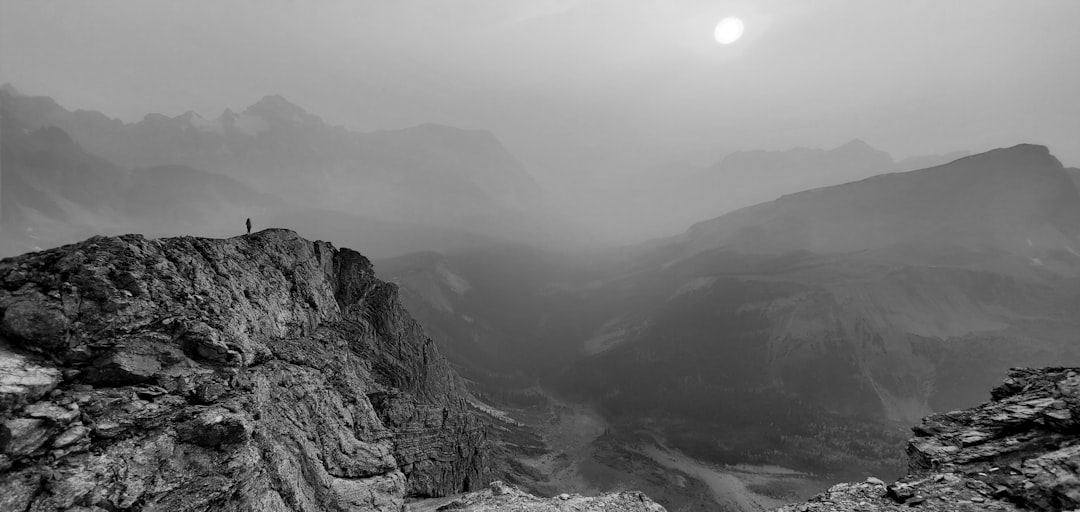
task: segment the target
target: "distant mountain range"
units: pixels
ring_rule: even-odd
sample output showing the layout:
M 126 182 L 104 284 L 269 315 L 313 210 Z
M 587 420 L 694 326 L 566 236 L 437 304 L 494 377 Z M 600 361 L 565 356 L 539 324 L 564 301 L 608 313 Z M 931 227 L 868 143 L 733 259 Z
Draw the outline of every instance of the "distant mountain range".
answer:
M 256 225 L 308 226 L 315 210 L 331 216 L 321 230 L 341 241 L 356 242 L 362 232 L 365 250 L 378 257 L 414 250 L 451 247 L 488 237 L 544 242 L 562 227 L 543 215 L 541 191 L 523 166 L 491 133 L 428 124 L 402 130 L 359 133 L 332 126 L 279 96 L 268 96 L 239 113 L 227 110 L 216 119 L 206 119 L 191 111 L 174 117 L 151 113 L 137 123 L 125 123 L 98 112 L 66 109 L 49 97 L 23 95 L 9 84 L 0 88 L 5 146 L 3 204 L 8 254 L 101 233 L 136 230 L 152 234 L 193 234 L 218 235 L 235 231 L 245 217 L 257 217 Z
M 1021 145 L 959 159 L 949 164 L 913 172 L 886 174 L 850 183 L 787 195 L 778 199 L 694 225 L 679 241 L 690 253 L 724 248 L 750 254 L 778 254 L 799 250 L 817 253 L 839 253 L 870 250 L 895 260 L 909 248 L 934 248 L 933 253 L 919 252 L 934 264 L 949 263 L 936 258 L 962 250 L 986 253 L 994 251 L 1024 257 L 1024 263 L 1039 261 L 1038 267 L 1059 262 L 1073 269 L 1079 256 L 1073 248 L 1080 233 L 1080 196 L 1069 172 L 1043 146 Z
M 361 133 L 325 124 L 320 118 L 276 95 L 266 97 L 238 113 L 228 110 L 212 120 L 190 111 L 174 117 L 151 113 L 137 123 L 124 123 L 94 111 L 69 111 L 50 98 L 21 95 L 9 85 L 0 90 L 0 99 L 9 113 L 30 128 L 59 127 L 90 151 L 124 167 L 150 167 L 162 165 L 184 165 L 230 176 L 260 190 L 273 193 L 295 203 L 316 202 L 322 206 L 371 217 L 418 222 L 474 221 L 496 209 L 527 211 L 538 206 L 542 192 L 522 165 L 491 133 L 430 124 L 402 130 Z
M 4 102 L 1 120 L 0 155 L 4 244 L 5 256 L 38 247 L 70 242 L 96 234 L 112 234 L 134 230 L 160 235 L 168 233 L 212 233 L 227 221 L 235 232 L 246 217 L 258 217 L 285 206 L 278 197 L 256 191 L 230 178 L 181 165 L 163 165 L 145 168 L 125 169 L 88 152 L 64 131 L 54 126 L 31 128 L 7 111 Z
M 629 171 L 626 176 L 607 177 L 590 192 L 603 208 L 597 215 L 625 239 L 646 234 L 652 237 L 660 237 L 684 229 L 687 225 L 740 208 L 772 200 L 780 196 L 810 189 L 850 182 L 879 174 L 919 169 L 944 164 L 968 155 L 964 150 L 944 154 L 915 156 L 896 161 L 886 152 L 872 147 L 864 141 L 856 139 L 832 149 L 795 148 L 781 151 L 754 150 L 733 152 L 711 165 L 701 165 L 688 162 L 671 162 Z M 625 201 L 627 197 L 635 198 L 634 202 Z

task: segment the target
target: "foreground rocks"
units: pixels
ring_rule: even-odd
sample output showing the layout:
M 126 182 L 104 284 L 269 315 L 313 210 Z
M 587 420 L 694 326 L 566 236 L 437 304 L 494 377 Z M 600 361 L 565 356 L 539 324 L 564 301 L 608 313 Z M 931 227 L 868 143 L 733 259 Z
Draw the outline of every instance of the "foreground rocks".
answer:
M 975 408 L 930 416 L 913 429 L 915 434 L 908 445 L 909 475 L 889 485 L 872 478 L 863 483 L 838 485 L 802 504 L 790 505 L 777 510 L 784 512 L 831 511 L 873 511 L 921 509 L 939 511 L 1007 511 L 1022 510 L 1055 511 L 1080 509 L 1080 368 L 1013 369 L 1003 385 L 992 391 L 992 401 Z
M 460 383 L 432 343 L 398 302 L 396 286 L 375 279 L 369 261 L 356 252 L 306 240 L 289 231 L 273 230 L 226 240 L 183 238 L 148 240 L 136 235 L 101 238 L 0 262 L 0 510 L 402 510 L 406 496 L 441 496 L 480 487 L 486 482 L 485 435 L 460 393 Z
M 575 494 L 563 494 L 550 498 L 542 498 L 526 493 L 515 487 L 496 480 L 485 490 L 460 496 L 448 501 L 444 500 L 437 503 L 413 503 L 406 509 L 411 512 L 572 512 L 665 512 L 665 508 L 651 500 L 641 492 L 624 492 L 604 494 L 596 497 L 585 497 Z

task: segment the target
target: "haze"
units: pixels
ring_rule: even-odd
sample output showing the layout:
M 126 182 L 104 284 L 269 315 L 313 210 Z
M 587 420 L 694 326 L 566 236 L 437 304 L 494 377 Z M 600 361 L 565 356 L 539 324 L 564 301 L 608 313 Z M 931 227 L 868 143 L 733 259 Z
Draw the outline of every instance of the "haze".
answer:
M 732 150 L 837 147 L 856 137 L 899 158 L 961 150 L 975 152 L 1022 142 L 1045 144 L 1067 165 L 1080 165 L 1080 65 L 1080 32 L 1075 30 L 1080 4 L 1071 1 L 825 2 L 622 1 L 558 0 L 519 2 L 476 0 L 449 3 L 411 0 L 398 2 L 103 2 L 4 2 L 0 38 L 0 79 L 32 94 L 49 95 L 67 107 L 96 110 L 132 122 L 153 111 L 173 116 L 192 109 L 213 118 L 226 108 L 241 109 L 268 94 L 279 94 L 329 122 L 360 130 L 401 128 L 429 122 L 492 131 L 547 189 L 551 205 L 566 216 L 625 242 L 677 232 L 691 222 L 746 204 L 727 203 L 667 220 L 636 218 L 621 189 L 628 176 L 648 190 L 675 162 L 710 165 Z M 729 15 L 745 20 L 747 34 L 735 44 L 720 47 L 712 38 L 715 22 Z M 674 209 L 679 201 L 654 198 L 653 212 Z

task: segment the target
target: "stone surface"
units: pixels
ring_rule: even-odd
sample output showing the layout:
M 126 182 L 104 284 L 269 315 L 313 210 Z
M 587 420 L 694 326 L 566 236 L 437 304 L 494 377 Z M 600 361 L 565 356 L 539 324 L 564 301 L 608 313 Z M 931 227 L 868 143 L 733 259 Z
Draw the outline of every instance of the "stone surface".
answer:
M 1036 369 L 1018 368 L 1012 370 L 1002 385 L 992 391 L 992 401 L 974 408 L 929 416 L 913 430 L 915 435 L 908 444 L 909 475 L 887 486 L 871 480 L 860 484 L 840 484 L 802 504 L 791 505 L 778 509 L 782 512 L 906 510 L 912 507 L 937 511 L 1003 511 L 1024 510 L 1055 511 L 1080 509 L 1080 368 L 1052 368 Z
M 13 352 L 0 345 L 0 410 L 16 408 L 24 405 L 28 402 L 36 400 L 56 387 L 61 379 L 61 372 L 57 369 L 36 364 L 19 354 Z
M 642 493 L 629 491 L 605 494 L 594 497 L 585 497 L 575 494 L 561 494 L 552 498 L 542 498 L 528 494 L 515 487 L 497 481 L 491 483 L 485 490 L 454 497 L 453 499 L 410 503 L 406 509 L 411 512 L 448 512 L 452 511 L 475 512 L 603 512 L 664 512 L 666 508 L 654 502 Z
M 485 432 L 469 412 L 458 378 L 398 301 L 396 286 L 375 279 L 370 262 L 356 252 L 302 239 L 291 231 L 272 230 L 225 240 L 183 238 L 148 240 L 140 236 L 96 237 L 77 244 L 0 261 L 0 485 L 1 510 L 401 510 L 406 496 L 444 496 L 486 484 Z

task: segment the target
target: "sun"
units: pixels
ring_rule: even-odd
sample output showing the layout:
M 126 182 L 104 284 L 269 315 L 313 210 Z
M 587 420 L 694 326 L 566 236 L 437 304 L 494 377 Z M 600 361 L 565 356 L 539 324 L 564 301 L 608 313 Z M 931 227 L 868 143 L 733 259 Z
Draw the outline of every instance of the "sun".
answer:
M 716 27 L 714 33 L 715 40 L 720 44 L 725 45 L 731 44 L 740 39 L 744 32 L 744 24 L 741 19 L 734 17 L 728 17 L 721 20 Z

